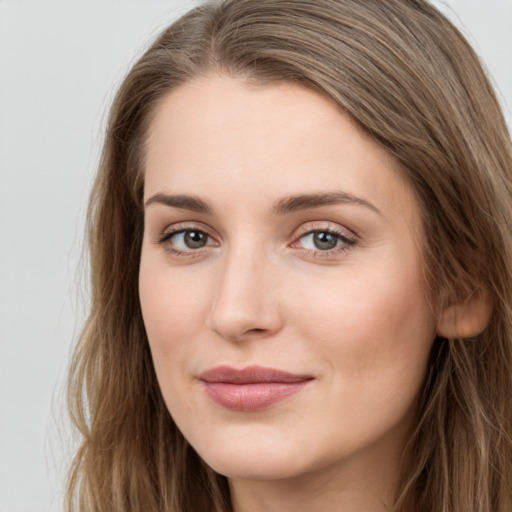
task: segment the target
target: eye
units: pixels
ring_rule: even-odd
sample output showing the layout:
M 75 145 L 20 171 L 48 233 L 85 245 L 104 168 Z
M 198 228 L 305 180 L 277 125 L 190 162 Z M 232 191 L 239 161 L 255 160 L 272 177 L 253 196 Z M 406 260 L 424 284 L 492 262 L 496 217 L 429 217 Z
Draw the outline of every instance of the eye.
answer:
M 184 230 L 173 234 L 173 235 L 168 238 L 168 241 L 171 241 L 173 245 L 181 249 L 199 249 L 207 245 L 209 237 L 208 234 L 198 230 Z
M 304 235 L 300 238 L 302 247 L 306 249 L 320 250 L 323 251 L 331 250 L 343 243 L 340 235 L 326 231 L 315 231 Z
M 202 253 L 201 249 L 204 249 L 210 246 L 216 246 L 219 244 L 205 231 L 195 227 L 185 228 L 181 226 L 175 226 L 167 230 L 158 241 L 158 243 L 162 244 L 167 251 L 175 255 L 191 255 L 195 253 L 199 254 Z
M 322 253 L 326 255 L 340 252 L 348 249 L 356 243 L 355 239 L 348 236 L 344 233 L 336 229 L 331 228 L 327 229 L 311 229 L 298 237 L 292 246 L 315 254 Z

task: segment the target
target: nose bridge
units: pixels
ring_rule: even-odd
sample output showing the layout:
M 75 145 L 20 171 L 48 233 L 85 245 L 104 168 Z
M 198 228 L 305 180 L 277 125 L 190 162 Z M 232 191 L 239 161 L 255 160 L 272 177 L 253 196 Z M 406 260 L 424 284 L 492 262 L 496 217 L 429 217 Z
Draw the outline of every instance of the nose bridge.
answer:
M 252 335 L 267 335 L 278 329 L 280 324 L 277 305 L 274 301 L 274 294 L 270 293 L 271 263 L 265 250 L 247 240 L 238 243 L 227 251 L 221 262 L 209 318 L 210 328 L 225 338 L 236 340 Z

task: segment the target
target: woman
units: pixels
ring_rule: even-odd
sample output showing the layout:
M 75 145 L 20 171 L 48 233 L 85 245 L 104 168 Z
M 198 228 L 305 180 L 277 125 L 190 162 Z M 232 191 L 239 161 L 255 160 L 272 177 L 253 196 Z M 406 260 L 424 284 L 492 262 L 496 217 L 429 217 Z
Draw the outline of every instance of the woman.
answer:
M 230 0 L 197 8 L 166 29 L 127 75 L 112 107 L 102 161 L 90 204 L 89 237 L 91 254 L 92 308 L 73 361 L 70 390 L 73 417 L 84 438 L 70 474 L 68 510 L 221 511 L 295 510 L 504 512 L 512 507 L 512 390 L 511 143 L 499 106 L 475 54 L 457 30 L 431 4 L 418 0 L 359 1 L 355 0 Z

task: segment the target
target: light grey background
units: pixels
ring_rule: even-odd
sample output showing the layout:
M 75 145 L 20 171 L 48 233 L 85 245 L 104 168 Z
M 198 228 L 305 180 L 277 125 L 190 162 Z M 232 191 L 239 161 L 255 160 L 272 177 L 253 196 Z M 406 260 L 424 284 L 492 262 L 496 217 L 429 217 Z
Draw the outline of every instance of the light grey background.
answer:
M 115 89 L 128 66 L 162 27 L 198 2 L 194 0 L 0 0 L 0 512 L 46 512 L 62 510 L 62 484 L 72 445 L 68 434 L 63 385 L 72 344 L 84 316 L 83 302 L 79 300 L 78 262 L 82 247 L 84 215 L 88 193 L 98 156 L 106 111 Z M 499 90 L 510 127 L 512 119 L 512 0 L 445 0 L 442 9 L 463 29 L 484 59 Z

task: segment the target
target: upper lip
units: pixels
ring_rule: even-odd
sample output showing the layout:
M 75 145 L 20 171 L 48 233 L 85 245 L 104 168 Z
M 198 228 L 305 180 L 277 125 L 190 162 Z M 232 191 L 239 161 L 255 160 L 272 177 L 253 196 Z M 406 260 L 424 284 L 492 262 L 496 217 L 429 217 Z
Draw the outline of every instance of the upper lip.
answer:
M 266 383 L 295 383 L 310 380 L 314 377 L 309 375 L 299 374 L 295 374 L 285 371 L 277 369 L 258 366 L 254 365 L 239 369 L 227 366 L 220 366 L 207 370 L 200 374 L 199 379 L 208 383 L 222 383 L 243 384 Z

